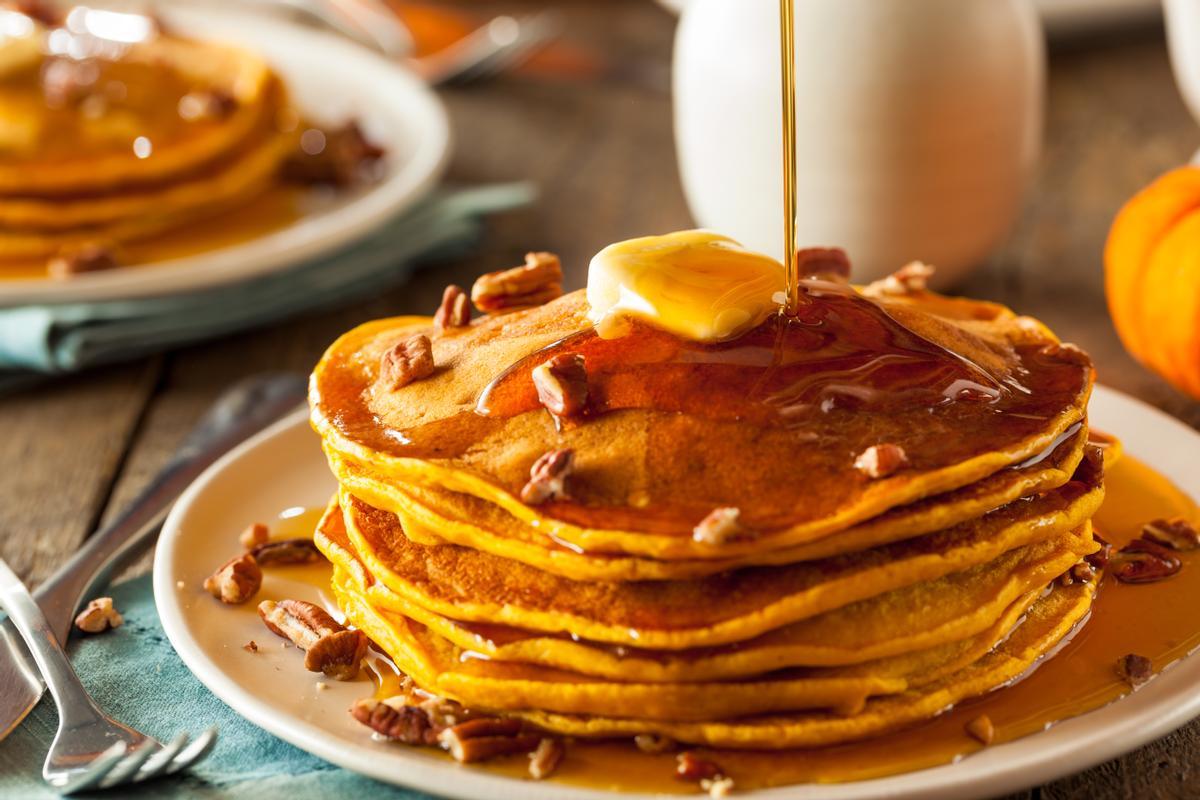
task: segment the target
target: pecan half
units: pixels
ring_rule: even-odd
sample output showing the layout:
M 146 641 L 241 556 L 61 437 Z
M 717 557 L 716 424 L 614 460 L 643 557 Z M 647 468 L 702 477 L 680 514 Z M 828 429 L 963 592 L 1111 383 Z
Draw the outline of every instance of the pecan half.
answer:
M 1181 561 L 1171 550 L 1144 539 L 1135 539 L 1111 557 L 1109 568 L 1113 575 L 1123 583 L 1146 583 L 1159 581 L 1170 577 L 1178 573 L 1182 565 Z
M 668 752 L 672 750 L 677 746 L 676 742 L 668 737 L 652 733 L 637 734 L 634 738 L 635 745 L 640 752 L 651 754 L 659 754 Z
M 1094 570 L 1102 570 L 1106 568 L 1111 558 L 1113 547 L 1109 542 L 1097 534 L 1093 534 L 1093 538 L 1096 543 L 1100 545 L 1100 549 L 1084 558 L 1084 561 L 1090 565 Z
M 66 250 L 51 258 L 47 265 L 48 274 L 55 279 L 67 279 L 75 275 L 112 269 L 119 265 L 112 249 L 98 243 L 85 243 L 76 247 Z
M 565 481 L 574 469 L 574 451 L 570 449 L 560 449 L 547 452 L 536 460 L 530 470 L 530 480 L 525 484 L 520 493 L 520 498 L 525 504 L 536 505 L 550 500 L 566 498 Z
M 870 478 L 875 479 L 887 477 L 897 472 L 908 464 L 908 458 L 903 448 L 893 444 L 883 444 L 871 446 L 858 456 L 854 463 L 855 468 Z
M 1181 517 L 1170 519 L 1160 519 L 1154 520 L 1144 525 L 1141 534 L 1142 538 L 1178 551 L 1185 551 L 1197 549 L 1200 545 L 1200 530 L 1187 520 Z
M 451 284 L 445 288 L 441 302 L 434 316 L 434 328 L 440 331 L 452 328 L 468 327 L 471 319 L 471 311 L 469 299 L 461 287 Z
M 712 510 L 693 530 L 693 540 L 699 543 L 711 545 L 720 545 L 736 539 L 747 538 L 750 532 L 740 524 L 740 509 L 733 507 L 723 507 Z
M 1128 654 L 1118 659 L 1115 665 L 1115 670 L 1118 676 L 1135 688 L 1147 682 L 1153 674 L 1152 663 L 1146 657 L 1136 654 Z
M 265 524 L 256 522 L 248 526 L 242 532 L 239 536 L 239 541 L 244 550 L 248 551 L 269 541 L 269 527 Z
M 967 733 L 985 746 L 990 744 L 993 740 L 995 731 L 993 723 L 987 715 L 983 714 L 973 719 L 965 725 L 965 729 Z
M 723 776 L 723 770 L 716 762 L 702 758 L 693 751 L 686 751 L 678 754 L 675 774 L 677 779 L 694 782 L 717 779 Z
M 873 282 L 866 287 L 864 291 L 869 294 L 889 295 L 896 296 L 922 292 L 926 290 L 928 281 L 935 271 L 934 267 L 915 261 L 904 266 L 884 279 Z
M 362 631 L 346 629 L 321 608 L 305 601 L 283 600 L 276 602 L 267 600 L 259 604 L 258 612 L 267 627 L 274 633 L 289 640 L 306 651 L 304 666 L 310 671 L 321 672 L 336 680 L 350 680 L 357 676 L 368 647 L 367 637 Z
M 476 307 L 486 313 L 501 311 L 517 307 L 539 305 L 561 296 L 563 276 L 560 261 L 556 255 L 546 252 L 531 252 L 526 254 L 524 266 L 489 273 L 480 277 L 472 287 L 471 298 Z
M 589 395 L 588 378 L 584 357 L 578 354 L 561 354 L 532 369 L 531 377 L 542 405 L 557 417 L 572 417 L 582 414 L 586 409 Z
M 844 283 L 848 282 L 851 272 L 851 265 L 845 251 L 840 248 L 806 248 L 797 250 L 796 255 L 799 275 L 810 276 L 825 280 Z
M 395 391 L 417 380 L 427 377 L 433 373 L 435 368 L 430 339 L 426 335 L 418 334 L 395 344 L 385 352 L 381 358 L 378 382 L 385 390 Z
M 101 597 L 91 600 L 87 605 L 76 617 L 74 621 L 75 626 L 82 632 L 90 634 L 102 633 L 122 625 L 124 620 L 121 614 L 116 610 L 111 597 Z
M 1083 456 L 1080 463 L 1076 469 L 1073 479 L 1090 486 L 1098 482 L 1104 474 L 1104 457 L 1103 448 L 1093 444 L 1086 444 L 1083 450 Z
M 368 698 L 357 701 L 351 708 L 351 714 L 356 720 L 382 736 L 408 744 L 417 745 L 437 745 L 439 728 L 434 724 L 429 715 L 424 709 L 408 704 L 402 696 L 381 701 L 373 698 Z
M 258 592 L 262 583 L 262 573 L 254 555 L 250 553 L 243 553 L 231 559 L 219 568 L 203 582 L 203 588 L 223 603 L 234 605 L 246 602 Z
M 520 720 L 490 717 L 482 717 L 457 724 L 440 732 L 438 739 L 442 746 L 460 763 L 472 763 L 504 755 L 530 752 L 539 746 L 541 737 L 530 733 L 524 733 Z
M 547 778 L 556 770 L 564 755 L 565 749 L 561 741 L 555 738 L 542 738 L 534 751 L 529 754 L 529 772 L 531 777 L 536 780 L 541 780 Z
M 306 564 L 311 563 L 316 563 L 322 560 L 323 556 L 312 540 L 304 537 L 263 543 L 253 548 L 250 552 L 261 566 Z

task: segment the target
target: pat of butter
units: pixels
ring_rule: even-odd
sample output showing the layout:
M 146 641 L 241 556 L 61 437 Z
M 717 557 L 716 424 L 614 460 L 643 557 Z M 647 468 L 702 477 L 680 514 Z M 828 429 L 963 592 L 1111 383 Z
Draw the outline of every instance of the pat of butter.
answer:
M 755 326 L 779 309 L 787 283 L 782 263 L 768 256 L 748 251 L 733 239 L 701 229 L 633 239 L 611 245 L 599 252 L 590 263 L 586 294 L 590 306 L 589 317 L 602 337 L 620 336 L 623 322 L 633 317 L 693 341 L 716 341 L 731 338 Z

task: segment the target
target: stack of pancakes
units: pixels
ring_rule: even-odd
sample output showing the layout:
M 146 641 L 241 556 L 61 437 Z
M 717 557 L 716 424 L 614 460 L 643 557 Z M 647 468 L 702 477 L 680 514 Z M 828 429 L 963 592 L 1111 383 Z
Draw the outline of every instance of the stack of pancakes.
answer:
M 1088 358 L 1035 321 L 992 304 L 952 299 L 892 282 L 862 289 L 810 280 L 796 319 L 772 318 L 730 342 L 692 343 L 636 321 L 608 340 L 593 331 L 583 291 L 447 329 L 413 317 L 374 321 L 343 336 L 328 350 L 311 379 L 312 419 L 341 487 L 317 530 L 317 544 L 335 566 L 333 587 L 342 610 L 425 692 L 572 737 L 656 735 L 688 743 L 740 748 L 812 747 L 866 737 L 925 719 L 1022 675 L 1085 618 L 1094 597 L 1095 575 L 1076 566 L 1098 549 L 1089 521 L 1101 502 L 1104 452 L 1089 443 L 1085 412 L 1093 374 Z M 533 379 L 536 368 L 564 355 L 584 364 L 587 401 L 570 415 L 547 411 Z M 400 387 L 380 365 L 418 334 L 432 342 L 434 372 Z M 544 481 L 548 460 L 569 467 Z
M 61 19 L 36 20 L 11 10 L 0 10 L 8 27 L 21 33 L 0 39 L 0 274 L 37 273 L 53 258 L 98 245 L 116 253 L 124 245 L 185 226 L 220 211 L 250 203 L 276 181 L 284 160 L 297 150 L 298 123 L 282 83 L 262 59 L 243 50 L 174 36 L 158 29 L 153 19 L 78 7 Z

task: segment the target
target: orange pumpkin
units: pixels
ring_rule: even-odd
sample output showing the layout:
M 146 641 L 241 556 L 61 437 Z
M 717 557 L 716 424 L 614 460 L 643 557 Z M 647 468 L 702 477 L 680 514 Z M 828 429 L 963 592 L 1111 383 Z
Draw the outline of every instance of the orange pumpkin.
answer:
M 1134 357 L 1182 390 L 1200 399 L 1200 167 L 1185 167 L 1168 172 L 1127 202 L 1114 220 L 1105 249 L 1106 291 L 1110 312 L 1124 346 Z

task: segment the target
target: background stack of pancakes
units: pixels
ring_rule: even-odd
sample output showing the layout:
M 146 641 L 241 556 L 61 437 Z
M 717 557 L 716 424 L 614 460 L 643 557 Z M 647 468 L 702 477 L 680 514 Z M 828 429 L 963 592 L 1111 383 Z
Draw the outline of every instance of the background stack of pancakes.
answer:
M 341 487 L 317 533 L 317 544 L 335 565 L 334 590 L 344 612 L 424 691 L 480 711 L 518 717 L 545 730 L 578 736 L 657 734 L 684 742 L 743 748 L 809 747 L 860 738 L 918 721 L 1021 675 L 1088 614 L 1097 581 L 1084 559 L 1098 549 L 1089 523 L 1102 498 L 1103 451 L 1088 443 L 1085 412 L 1093 374 L 1087 358 L 1036 322 L 990 304 L 948 299 L 894 280 L 863 290 L 813 281 L 799 319 L 786 324 L 774 317 L 732 343 L 686 343 L 639 322 L 618 339 L 599 339 L 591 329 L 582 292 L 458 325 L 422 318 L 383 319 L 349 332 L 332 346 L 312 376 L 312 418 Z M 421 352 L 427 341 L 435 366 L 397 376 L 396 358 Z M 537 368 L 551 362 L 559 387 L 581 403 L 556 404 Z

